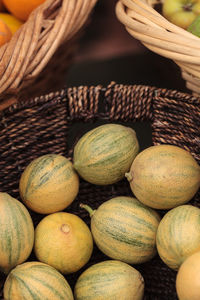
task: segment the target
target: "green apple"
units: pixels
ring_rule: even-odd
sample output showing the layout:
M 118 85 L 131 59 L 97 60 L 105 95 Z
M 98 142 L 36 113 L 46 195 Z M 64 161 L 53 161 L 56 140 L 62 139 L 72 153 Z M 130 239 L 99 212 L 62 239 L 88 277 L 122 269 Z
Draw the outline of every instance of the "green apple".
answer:
M 187 29 L 189 25 L 193 22 L 198 15 L 200 15 L 200 0 L 164 0 L 162 7 L 162 13 L 164 17 L 174 24 L 185 29 Z

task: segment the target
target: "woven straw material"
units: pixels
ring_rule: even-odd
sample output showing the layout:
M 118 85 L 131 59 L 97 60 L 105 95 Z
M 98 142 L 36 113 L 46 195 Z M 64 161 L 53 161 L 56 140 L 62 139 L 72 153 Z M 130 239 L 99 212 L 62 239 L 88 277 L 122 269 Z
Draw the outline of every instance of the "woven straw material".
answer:
M 87 22 L 90 14 L 95 5 L 97 0 L 46 0 L 43 4 L 36 8 L 31 14 L 25 23 L 13 36 L 10 42 L 4 45 L 0 49 L 0 99 L 4 99 L 8 97 L 14 96 L 18 98 L 23 97 L 31 97 L 49 92 L 51 90 L 57 90 L 58 84 L 63 86 L 64 74 L 67 70 L 75 51 L 76 43 L 78 42 L 79 32 Z
M 152 134 L 152 144 L 156 145 L 166 143 L 176 145 L 190 151 L 200 164 L 200 141 L 199 137 L 200 115 L 199 98 L 172 90 L 160 89 L 153 87 L 138 85 L 123 85 L 112 82 L 107 87 L 97 86 L 85 86 L 63 89 L 47 95 L 14 104 L 4 110 L 0 114 L 0 192 L 6 192 L 20 200 L 19 191 L 19 178 L 25 167 L 34 159 L 44 154 L 51 153 L 62 154 L 72 160 L 74 145 L 81 136 L 90 129 L 102 124 L 114 122 L 134 127 L 137 122 L 151 124 Z M 176 272 L 168 268 L 157 255 L 154 259 L 147 263 L 135 266 L 143 274 L 145 281 L 145 300 L 176 300 L 175 283 Z M 88 214 L 80 208 L 79 203 L 86 203 L 96 208 L 102 203 L 112 197 L 123 195 L 132 196 L 128 181 L 124 179 L 117 183 L 109 186 L 98 186 L 90 184 L 81 179 L 79 195 L 66 211 L 77 214 L 89 225 L 90 221 Z M 76 273 L 66 276 L 72 288 L 81 272 L 90 265 L 108 258 L 95 247 L 91 259 L 83 269 Z M 30 211 L 30 212 L 36 226 L 43 216 Z M 199 192 L 190 202 L 199 207 L 200 195 Z M 2 275 L 0 282 L 2 286 L 6 277 Z M 33 253 L 30 259 L 35 259 Z
M 173 60 L 181 69 L 183 79 L 186 81 L 186 86 L 195 94 L 200 94 L 200 39 L 196 36 L 177 26 L 166 20 L 155 8 L 156 5 L 162 5 L 163 0 L 119 0 L 116 5 L 116 14 L 118 19 L 125 27 L 129 34 L 140 41 L 146 47 L 152 51 L 160 55 Z

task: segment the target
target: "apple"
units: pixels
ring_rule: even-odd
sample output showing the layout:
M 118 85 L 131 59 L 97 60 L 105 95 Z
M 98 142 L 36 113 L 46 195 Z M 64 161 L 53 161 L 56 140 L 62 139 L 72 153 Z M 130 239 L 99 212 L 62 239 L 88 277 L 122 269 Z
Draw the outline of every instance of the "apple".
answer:
M 185 29 L 187 29 L 189 25 L 193 22 L 198 15 L 200 15 L 200 0 L 164 0 L 162 7 L 162 13 L 164 17 L 172 23 L 176 25 Z

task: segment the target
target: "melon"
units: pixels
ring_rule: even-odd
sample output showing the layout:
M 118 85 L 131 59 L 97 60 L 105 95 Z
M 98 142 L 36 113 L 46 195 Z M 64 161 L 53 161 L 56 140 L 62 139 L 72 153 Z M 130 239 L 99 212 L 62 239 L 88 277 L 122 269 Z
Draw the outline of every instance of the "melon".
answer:
M 124 178 L 125 174 L 129 169 L 139 150 L 139 144 L 136 136 L 136 132 L 131 128 L 117 124 L 106 124 L 97 127 L 91 130 L 82 136 L 74 147 L 74 155 L 73 160 L 75 169 L 83 179 L 93 184 L 100 185 L 107 185 L 115 183 Z
M 187 257 L 200 250 L 200 209 L 191 205 L 187 204 L 172 209 L 165 214 L 160 223 L 158 227 L 156 238 L 156 242 L 158 253 L 159 255 L 166 265 L 172 269 L 177 270 Z
M 169 209 L 186 203 L 193 198 L 200 186 L 200 166 L 189 152 L 179 147 L 171 145 L 158 145 L 149 147 L 139 153 L 133 162 L 129 172 L 125 175 L 129 181 L 131 189 L 136 198 L 145 204 L 153 208 L 160 209 Z
M 81 207 L 86 209 L 90 213 L 91 219 L 91 231 L 95 242 L 97 246 L 104 254 L 113 259 L 119 260 L 131 264 L 137 264 L 145 262 L 153 258 L 157 252 L 156 251 L 156 233 L 160 221 L 160 217 L 156 211 L 144 205 L 135 198 L 123 196 L 119 196 L 106 201 L 99 206 L 97 210 L 93 210 L 87 205 L 81 204 Z
M 75 285 L 74 291 L 74 295 L 76 300 L 88 299 L 97 300 L 111 300 L 115 299 L 128 300 L 142 300 L 144 292 L 144 280 L 140 272 L 131 266 L 123 262 L 115 260 L 107 260 L 95 264 L 86 269 L 79 277 Z
M 24 299 L 29 300 L 74 300 L 73 294 L 71 288 L 66 280 L 63 275 L 54 268 L 46 264 L 40 263 L 42 262 L 33 261 L 31 262 L 26 262 L 14 268 L 8 275 L 5 282 L 3 292 L 5 300 L 20 300 Z
M 0 196 L 0 253 L 0 270 L 6 274 L 17 265 L 22 263 L 27 260 L 33 248 L 34 240 L 34 228 L 32 220 L 30 215 L 27 209 L 21 202 L 16 199 L 12 197 L 7 193 L 2 193 L 1 191 Z
M 35 238 L 34 251 L 37 258 L 40 262 L 46 263 L 57 269 L 59 271 L 64 274 L 74 273 L 83 267 L 89 260 L 91 256 L 93 249 L 93 242 L 92 235 L 86 223 L 79 217 L 74 214 L 63 212 L 58 212 L 53 214 L 46 216 L 40 221 L 35 230 Z
M 35 159 L 26 167 L 22 174 L 20 179 L 19 186 L 20 193 L 22 200 L 25 204 L 29 208 L 34 211 L 41 214 L 47 214 L 52 213 L 63 210 L 69 206 L 73 202 L 77 195 L 79 190 L 79 178 L 71 162 L 65 157 L 61 155 L 55 154 L 46 154 Z
M 200 298 L 200 252 L 196 252 L 187 258 L 180 267 L 176 277 L 176 289 L 179 300 L 199 300 Z

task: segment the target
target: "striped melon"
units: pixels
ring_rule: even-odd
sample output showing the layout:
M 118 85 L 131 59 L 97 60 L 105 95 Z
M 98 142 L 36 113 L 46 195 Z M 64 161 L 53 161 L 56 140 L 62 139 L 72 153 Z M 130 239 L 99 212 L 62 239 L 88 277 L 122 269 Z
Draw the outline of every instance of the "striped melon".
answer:
M 119 196 L 109 200 L 100 205 L 97 210 L 92 210 L 89 206 L 82 204 L 82 207 L 89 211 L 91 218 L 91 229 L 94 240 L 98 248 L 109 257 L 118 260 L 120 260 L 127 263 L 134 264 L 145 262 L 151 259 L 156 253 L 156 233 L 160 219 L 159 215 L 153 210 L 147 207 L 134 198 L 123 196 Z
M 92 184 L 103 185 L 112 184 L 121 180 L 129 169 L 133 161 L 139 150 L 139 146 L 135 131 L 128 127 L 117 124 L 106 124 L 97 127 L 83 135 L 75 146 L 74 151 L 74 166 L 81 177 Z
M 17 265 L 24 262 L 29 256 L 32 250 L 34 241 L 34 228 L 32 220 L 30 215 L 26 207 L 19 201 L 6 193 L 0 193 L 0 250 L 0 270 L 6 274 L 13 268 Z
M 189 152 L 179 147 L 171 145 L 158 145 L 147 148 L 138 154 L 131 167 L 130 172 L 126 176 L 130 182 L 130 186 L 136 198 L 145 204 L 153 208 L 160 209 L 169 209 L 188 202 L 193 197 L 200 187 L 200 167 L 198 164 Z
M 73 273 L 77 271 L 83 267 L 89 260 L 91 256 L 93 249 L 93 242 L 92 235 L 86 223 L 79 217 L 74 214 L 63 212 L 56 212 L 58 213 L 51 214 L 45 217 L 40 221 L 35 230 L 35 241 L 34 248 L 35 254 L 38 260 L 44 263 L 46 263 L 57 269 L 59 271 L 64 274 Z
M 156 242 L 157 248 L 159 255 L 166 265 L 167 264 L 171 269 L 177 270 L 186 258 L 195 252 L 200 251 L 200 209 L 191 205 L 183 205 L 172 209 L 165 214 L 160 223 L 158 227 L 156 238 Z
M 43 300 L 74 300 L 71 288 L 66 280 L 63 275 L 59 273 L 56 269 L 46 264 L 39 262 L 34 261 L 32 262 L 27 262 L 19 265 L 10 272 L 7 277 L 5 282 L 3 291 L 5 300 Z
M 136 269 L 129 265 L 123 262 L 115 260 L 107 260 L 93 265 L 87 269 L 79 276 L 74 289 L 74 296 L 76 300 L 90 299 L 95 300 L 112 300 L 116 299 L 125 300 L 142 300 L 144 292 L 144 280 L 142 276 Z
M 20 193 L 21 197 L 23 201 L 28 207 L 34 211 L 39 213 L 46 214 L 53 213 L 64 209 L 69 206 L 78 194 L 79 186 L 79 178 L 73 167 L 72 163 L 68 159 L 61 155 L 53 154 L 48 154 L 39 157 L 31 162 L 25 169 L 21 176 L 19 185 Z

